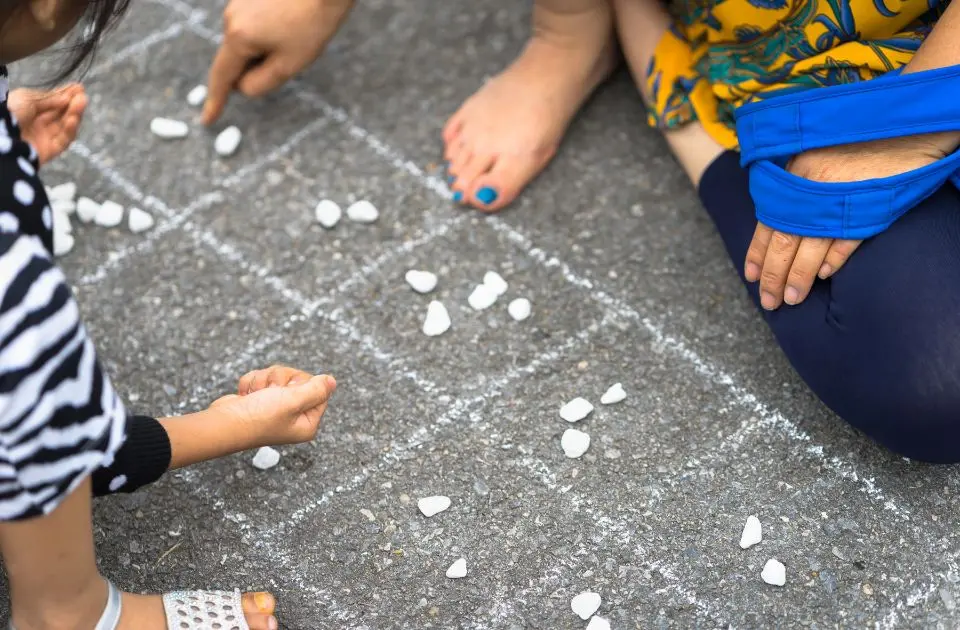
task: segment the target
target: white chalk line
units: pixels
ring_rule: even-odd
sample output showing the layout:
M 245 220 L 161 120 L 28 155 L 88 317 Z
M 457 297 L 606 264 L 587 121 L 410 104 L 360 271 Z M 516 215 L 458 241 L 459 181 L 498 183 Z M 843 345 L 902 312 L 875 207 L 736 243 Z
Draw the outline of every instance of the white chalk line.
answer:
M 519 461 L 520 465 L 542 484 L 562 498 L 566 498 L 578 512 L 587 514 L 593 521 L 593 530 L 586 533 L 592 542 L 599 545 L 614 537 L 621 548 L 632 542 L 628 530 L 628 524 L 625 520 L 608 516 L 592 507 L 578 494 L 570 492 L 573 486 L 563 486 L 557 481 L 557 476 L 544 461 L 534 457 L 528 456 Z M 662 560 L 649 561 L 650 554 L 638 552 L 639 566 L 648 570 L 657 572 L 668 585 L 668 590 L 721 626 L 726 627 L 730 625 L 708 603 L 700 599 L 686 586 L 686 582 L 675 574 L 678 565 L 668 564 Z M 497 602 L 496 607 L 505 611 L 515 610 L 518 603 L 529 594 L 529 589 L 525 589 L 511 602 Z M 567 566 L 559 565 L 546 572 L 561 574 Z
M 573 272 L 567 264 L 535 247 L 529 239 L 497 217 L 488 217 L 488 224 L 519 245 L 520 249 L 543 266 L 559 268 L 567 281 L 590 292 L 593 299 L 629 319 L 639 322 L 651 335 L 656 343 L 691 364 L 699 375 L 726 389 L 732 400 L 758 416 L 756 428 L 775 429 L 794 441 L 807 444 L 806 454 L 820 461 L 821 465 L 841 478 L 859 485 L 862 492 L 902 519 L 909 520 L 910 511 L 889 498 L 873 479 L 861 476 L 853 465 L 836 456 L 827 456 L 822 445 L 814 444 L 811 436 L 777 410 L 771 409 L 754 395 L 738 384 L 731 375 L 703 358 L 683 340 L 670 335 L 662 326 L 598 288 L 590 281 Z M 320 97 L 302 90 L 305 99 L 315 104 L 329 116 L 344 126 L 350 135 L 363 141 L 376 153 L 397 168 L 406 172 L 445 199 L 450 199 L 452 195 L 445 183 L 437 177 L 428 175 L 418 166 L 353 122 L 343 109 L 332 106 Z M 728 440 L 727 444 L 736 444 L 736 439 Z
M 558 268 L 569 283 L 588 291 L 593 299 L 629 319 L 639 322 L 653 337 L 657 343 L 692 364 L 698 374 L 725 388 L 732 400 L 759 416 L 760 427 L 778 429 L 795 441 L 810 444 L 806 453 L 821 460 L 822 465 L 844 479 L 860 484 L 862 491 L 889 510 L 902 517 L 909 515 L 909 511 L 896 505 L 870 478 L 862 478 L 851 465 L 835 457 L 826 457 L 822 446 L 811 444 L 813 438 L 778 411 L 770 409 L 753 394 L 737 384 L 731 375 L 704 359 L 683 340 L 666 333 L 663 326 L 642 315 L 619 300 L 596 288 L 593 282 L 575 273 L 567 264 L 537 248 L 526 236 L 496 217 L 488 217 L 488 224 L 517 244 L 522 251 L 546 268 Z M 441 179 L 427 174 L 418 166 L 400 153 L 354 122 L 345 111 L 305 88 L 297 91 L 303 100 L 310 102 L 347 130 L 348 134 L 364 142 L 375 153 L 398 169 L 407 173 L 444 199 L 452 199 L 452 193 Z M 214 43 L 219 43 L 220 37 L 199 23 L 187 26 Z
M 946 556 L 947 570 L 937 574 L 930 581 L 914 590 L 905 597 L 897 601 L 891 608 L 886 616 L 874 626 L 878 630 L 892 630 L 897 626 L 908 609 L 922 608 L 934 594 L 939 592 L 941 586 L 945 581 L 953 583 L 960 581 L 960 568 L 957 563 L 960 558 L 960 551 L 954 551 Z
M 459 227 L 466 219 L 466 215 L 458 215 L 451 220 L 441 223 L 425 232 L 421 236 L 404 242 L 398 246 L 388 250 L 369 263 L 363 266 L 337 286 L 336 290 L 340 295 L 351 291 L 364 282 L 375 272 L 402 255 L 408 254 L 419 248 Z
M 106 279 L 127 258 L 133 254 L 143 255 L 152 250 L 161 237 L 177 228 L 195 213 L 223 200 L 223 195 L 219 192 L 213 192 L 202 196 L 171 218 L 165 218 L 148 233 L 135 243 L 117 249 L 109 253 L 106 259 L 92 272 L 82 277 L 77 281 L 77 285 L 83 287 L 94 285 Z
M 154 45 L 176 38 L 184 31 L 184 25 L 180 23 L 175 23 L 161 31 L 156 32 L 125 47 L 112 56 L 97 64 L 85 75 L 84 80 L 92 80 L 108 72 L 128 59 L 145 51 Z
M 751 404 L 761 417 L 755 427 L 783 429 L 791 439 L 807 442 L 811 441 L 810 436 L 778 412 L 770 410 L 753 395 L 737 385 L 731 377 L 701 358 L 683 342 L 665 333 L 663 328 L 601 291 L 594 291 L 592 297 L 615 308 L 622 314 L 639 321 L 654 337 L 659 343 L 693 364 L 699 374 L 727 388 L 738 404 L 749 408 Z M 380 156 L 386 158 L 395 166 L 420 179 L 422 183 L 445 199 L 452 197 L 450 191 L 440 179 L 427 175 L 418 167 L 362 128 L 354 124 L 343 110 L 332 106 L 311 93 L 301 92 L 303 99 L 322 106 L 324 113 L 347 127 L 350 135 L 363 141 Z M 862 490 L 876 500 L 883 502 L 884 508 L 908 517 L 909 513 L 884 497 L 882 491 L 874 485 L 872 479 L 861 480 L 852 466 L 835 457 L 827 458 L 821 446 L 812 445 L 806 449 L 808 453 L 822 459 L 823 464 L 843 478 L 864 484 Z M 218 44 L 221 38 L 198 24 L 192 23 L 186 27 Z M 496 227 L 505 228 L 509 235 L 526 240 L 519 232 L 493 217 L 490 223 Z M 732 435 L 724 443 L 734 445 L 743 441 Z M 744 436 L 753 431 L 748 425 L 741 428 Z M 583 278 L 583 288 L 592 289 L 592 284 Z M 535 258 L 538 251 L 531 247 L 527 253 Z M 557 260 L 543 256 L 543 263 Z M 169 5 L 174 3 L 162 2 Z
M 287 154 L 303 141 L 308 136 L 323 129 L 331 122 L 325 117 L 319 117 L 289 137 L 283 144 L 249 164 L 240 168 L 234 173 L 223 179 L 220 183 L 221 187 L 230 188 L 238 184 L 251 175 L 261 170 L 268 164 Z
M 179 14 L 190 22 L 199 24 L 206 19 L 207 15 L 206 11 L 199 9 L 188 3 L 181 0 L 147 0 L 151 3 L 164 7 Z M 201 14 L 199 19 L 193 19 L 197 14 Z
M 639 322 L 651 335 L 657 343 L 691 364 L 699 375 L 725 388 L 731 399 L 758 416 L 762 428 L 776 428 L 795 441 L 808 444 L 807 453 L 820 460 L 824 467 L 844 479 L 861 484 L 861 490 L 888 510 L 903 518 L 909 516 L 909 511 L 899 506 L 878 487 L 872 478 L 864 478 L 857 473 L 853 466 L 836 457 L 827 457 L 822 446 L 812 444 L 812 437 L 778 411 L 770 409 L 754 395 L 736 383 L 732 376 L 705 359 L 689 347 L 686 341 L 672 336 L 659 324 L 596 287 L 594 283 L 574 272 L 566 263 L 536 247 L 527 237 L 497 217 L 487 217 L 487 223 L 516 244 L 528 256 L 546 268 L 558 268 L 568 283 L 588 291 L 593 299 L 628 319 Z M 304 97 L 346 128 L 350 135 L 363 141 L 377 154 L 397 168 L 419 180 L 423 186 L 433 191 L 445 199 L 450 199 L 452 194 L 446 184 L 439 178 L 428 175 L 417 165 L 352 121 L 345 111 L 328 103 L 320 97 L 307 91 L 301 91 Z
M 468 399 L 459 397 L 455 399 L 450 408 L 433 422 L 417 429 L 403 442 L 392 442 L 375 466 L 364 470 L 347 482 L 327 491 L 317 499 L 296 510 L 270 533 L 282 536 L 287 530 L 295 527 L 318 509 L 328 504 L 334 496 L 354 490 L 380 471 L 390 468 L 401 460 L 401 456 L 435 439 L 442 429 L 466 417 L 472 408 L 483 405 L 501 394 L 502 390 L 522 376 L 534 373 L 544 365 L 552 363 L 581 344 L 584 343 L 604 325 L 604 320 L 593 324 L 559 346 L 539 355 L 524 366 L 512 368 L 499 378 L 488 385 L 486 393 Z
M 808 444 L 807 454 L 819 460 L 824 467 L 844 479 L 860 484 L 862 491 L 885 508 L 903 518 L 909 518 L 909 511 L 899 506 L 885 495 L 872 478 L 865 478 L 858 474 L 853 466 L 835 457 L 827 457 L 822 446 L 813 444 L 812 437 L 776 410 L 770 409 L 754 395 L 739 385 L 731 375 L 702 357 L 683 340 L 667 333 L 662 326 L 625 304 L 620 300 L 597 288 L 592 281 L 577 274 L 564 262 L 538 248 L 525 236 L 496 217 L 489 217 L 488 223 L 530 257 L 544 267 L 558 269 L 568 282 L 587 291 L 595 301 L 609 308 L 622 317 L 639 323 L 652 336 L 654 344 L 670 351 L 693 366 L 695 372 L 707 380 L 726 389 L 731 400 L 758 417 L 758 428 L 776 429 L 793 441 Z

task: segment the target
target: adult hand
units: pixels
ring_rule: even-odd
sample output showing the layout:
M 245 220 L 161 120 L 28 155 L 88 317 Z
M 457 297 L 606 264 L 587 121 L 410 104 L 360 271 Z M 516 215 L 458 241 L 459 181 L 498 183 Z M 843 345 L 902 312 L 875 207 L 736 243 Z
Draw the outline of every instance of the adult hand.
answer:
M 354 0 L 230 0 L 224 11 L 224 36 L 209 73 L 208 82 L 208 96 L 202 118 L 205 125 L 216 121 L 222 113 L 230 93 L 235 88 L 248 97 L 260 96 L 277 88 L 318 58 L 349 12 Z
M 783 304 L 796 305 L 806 298 L 816 278 L 827 279 L 838 271 L 863 241 L 825 238 L 804 237 L 774 230 L 759 222 L 745 261 L 745 276 L 748 282 L 760 282 L 761 305 L 768 310 L 775 310 Z M 796 156 L 788 166 L 788 170 L 799 177 L 820 182 L 851 182 L 887 177 L 917 169 L 941 159 L 956 148 L 954 136 L 945 134 L 930 135 L 875 141 L 814 150 Z

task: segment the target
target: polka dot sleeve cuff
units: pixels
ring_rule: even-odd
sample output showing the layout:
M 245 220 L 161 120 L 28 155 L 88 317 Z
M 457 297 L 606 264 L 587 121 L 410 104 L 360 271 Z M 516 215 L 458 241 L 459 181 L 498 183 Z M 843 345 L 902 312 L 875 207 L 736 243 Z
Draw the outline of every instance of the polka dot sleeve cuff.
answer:
M 109 466 L 104 466 L 92 473 L 92 484 L 94 496 L 100 496 L 117 493 L 130 493 L 159 479 L 169 467 L 171 459 L 171 447 L 169 438 L 165 430 L 158 420 L 144 416 L 132 416 L 127 418 L 126 439 Z

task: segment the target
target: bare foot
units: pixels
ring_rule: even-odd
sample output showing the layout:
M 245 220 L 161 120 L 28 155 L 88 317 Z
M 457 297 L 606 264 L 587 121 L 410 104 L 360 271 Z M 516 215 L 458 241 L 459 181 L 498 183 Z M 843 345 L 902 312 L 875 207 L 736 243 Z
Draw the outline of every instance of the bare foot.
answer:
M 118 630 L 164 630 L 168 628 L 161 598 L 155 595 L 146 596 L 123 593 L 122 611 Z M 246 621 L 251 630 L 278 630 L 278 621 L 273 615 L 276 603 L 271 594 L 262 593 L 246 593 L 242 595 L 243 613 Z M 227 619 L 222 628 L 226 630 L 233 627 Z
M 550 0 L 538 0 L 534 8 L 533 35 L 520 56 L 502 73 L 489 81 L 463 104 L 447 123 L 443 132 L 449 177 L 455 200 L 488 211 L 500 210 L 514 200 L 521 190 L 543 170 L 555 154 L 573 117 L 599 84 L 609 76 L 617 63 L 617 50 L 613 30 L 612 13 L 606 0 L 584 0 L 575 3 L 583 6 L 577 10 L 553 11 L 542 5 L 554 3 Z
M 88 100 L 82 85 L 75 83 L 52 91 L 46 92 L 29 89 L 17 89 L 10 92 L 8 99 L 8 107 L 18 121 L 23 139 L 30 143 L 37 152 L 41 165 L 46 164 L 66 150 L 76 137 Z

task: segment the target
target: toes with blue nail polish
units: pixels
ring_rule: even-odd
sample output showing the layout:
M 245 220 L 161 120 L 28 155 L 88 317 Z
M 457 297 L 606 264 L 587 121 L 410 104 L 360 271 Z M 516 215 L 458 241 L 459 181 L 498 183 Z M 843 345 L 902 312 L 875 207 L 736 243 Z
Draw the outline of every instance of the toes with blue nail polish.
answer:
M 457 203 L 461 202 L 463 198 L 463 193 L 460 191 L 455 191 L 453 195 L 452 200 Z
M 477 200 L 486 205 L 489 205 L 496 201 L 498 194 L 494 188 L 490 187 L 484 187 L 477 191 L 476 196 Z

